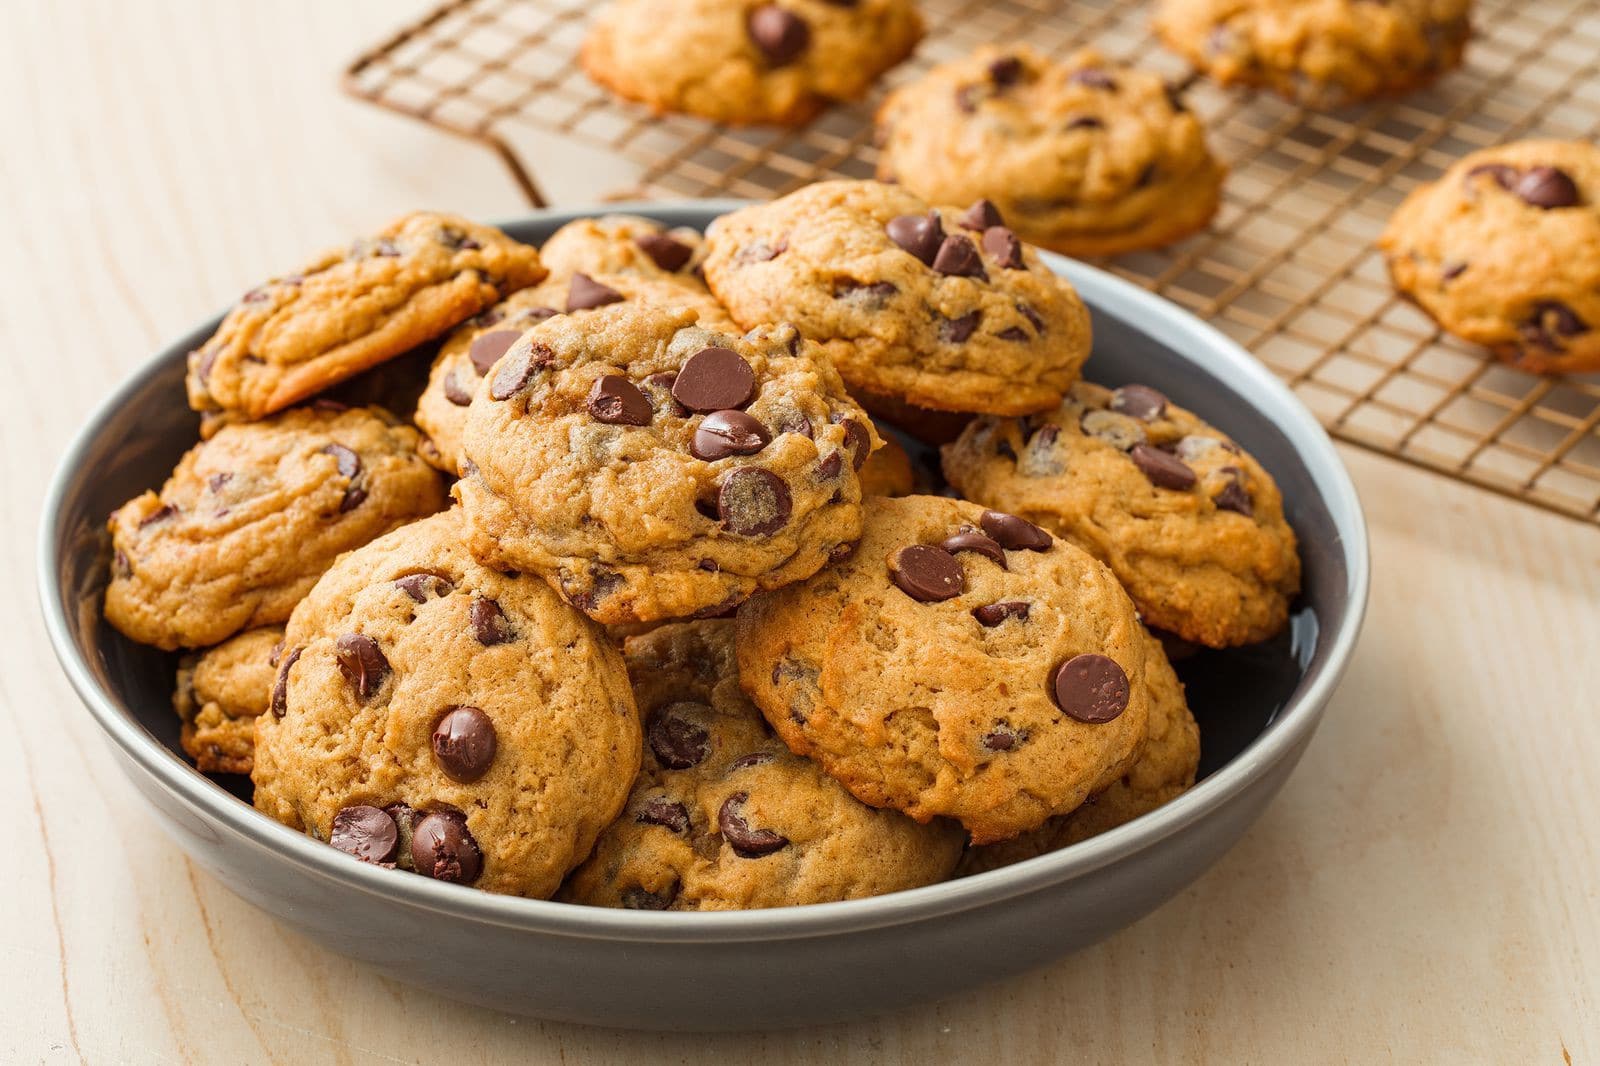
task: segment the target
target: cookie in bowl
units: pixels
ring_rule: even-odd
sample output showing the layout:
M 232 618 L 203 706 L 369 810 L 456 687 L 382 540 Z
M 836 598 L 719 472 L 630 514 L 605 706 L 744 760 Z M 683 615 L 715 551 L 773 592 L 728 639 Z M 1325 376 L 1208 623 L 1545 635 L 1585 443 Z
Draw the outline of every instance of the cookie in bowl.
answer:
M 801 125 L 813 119 L 832 102 L 860 99 L 880 75 L 908 56 L 922 35 L 923 23 L 913 0 L 772 0 L 756 4 L 743 0 L 616 0 L 598 13 L 581 48 L 580 65 L 593 80 L 621 97 L 644 104 L 657 113 L 680 112 L 731 124 Z
M 1177 797 L 1194 784 L 1200 753 L 1199 729 L 1185 699 L 1184 688 L 1158 639 L 1146 634 L 1146 682 L 1149 692 L 1149 717 L 1147 735 L 1137 758 L 1124 776 L 1087 800 L 1076 811 L 1050 819 L 1042 826 L 1004 842 L 968 848 L 956 872 L 961 876 L 995 869 L 1042 855 L 1093 837 L 1152 811 Z
M 267 710 L 283 638 L 283 626 L 275 625 L 248 630 L 211 649 L 185 656 L 180 663 L 172 705 L 182 721 L 180 744 L 202 773 L 250 774 L 253 764 L 255 719 Z
M 492 229 L 454 216 L 420 212 L 401 217 L 371 236 L 319 256 L 293 273 L 272 279 L 248 291 L 222 321 L 215 333 L 189 356 L 186 380 L 190 406 L 202 413 L 205 436 L 226 423 L 262 419 L 436 337 L 515 291 L 540 281 L 546 274 L 535 249 Z
M 934 68 L 920 79 L 891 93 L 878 112 L 879 178 L 896 181 L 933 203 L 969 203 L 986 199 L 1023 240 L 1073 256 L 1111 255 L 1170 243 L 1202 229 L 1216 212 L 1225 171 L 1207 147 L 1203 126 L 1159 75 L 1109 62 L 1090 49 L 1055 63 L 1024 44 L 1002 48 L 989 45 L 966 57 Z
M 1284 518 L 1281 495 L 1265 468 L 1222 433 L 1153 389 L 1135 384 L 1112 390 L 1081 381 L 1055 411 L 1028 419 L 980 418 L 942 452 L 942 467 L 951 485 L 966 498 L 1022 516 L 1075 543 L 1109 565 L 1137 605 L 1145 622 L 1207 647 L 1227 647 L 1267 640 L 1286 626 L 1290 601 L 1299 589 L 1300 566 L 1294 533 Z
M 600 274 L 635 274 L 697 281 L 705 247 L 702 234 L 689 227 L 670 227 L 642 216 L 614 214 L 574 220 L 558 229 L 540 248 L 540 258 L 553 277 L 566 277 L 576 273 Z
M 1418 188 L 1397 208 L 1380 240 L 1396 289 L 1419 305 L 1447 331 L 1492 349 L 1503 362 L 1536 373 L 1579 373 L 1600 370 L 1600 147 L 1584 141 L 1523 141 L 1478 151 L 1461 159 L 1436 181 Z
M 624 663 L 606 635 L 534 577 L 503 574 L 480 565 L 465 549 L 461 514 L 453 509 L 398 530 L 340 559 L 296 610 L 288 625 L 267 712 L 259 720 L 252 778 L 257 809 L 358 859 L 499 893 L 548 898 L 620 809 L 639 765 L 640 727 Z
M 649 910 L 721 910 L 777 907 L 863 898 L 945 880 L 960 857 L 964 836 L 954 824 L 940 819 L 924 826 L 897 812 L 866 807 L 811 761 L 789 752 L 740 689 L 732 619 L 669 624 L 627 641 L 626 656 L 640 712 L 647 724 L 642 770 L 622 815 L 602 834 L 591 857 L 571 875 L 558 898 L 574 903 Z
M 441 346 L 416 409 L 415 422 L 428 435 L 421 452 L 431 464 L 451 475 L 458 474 L 468 406 L 480 382 L 525 329 L 559 314 L 578 314 L 623 303 L 695 310 L 700 324 L 713 328 L 732 327 L 731 319 L 698 280 L 692 276 L 634 271 L 615 274 L 554 274 L 541 284 L 519 292 L 458 327 Z
M 938 410 L 1020 415 L 1053 407 L 1075 379 L 1090 347 L 1088 315 L 1071 284 L 1055 275 L 983 202 L 966 209 L 933 207 L 905 188 L 879 182 L 842 180 L 813 184 L 772 202 L 744 208 L 719 218 L 708 230 L 704 272 L 709 287 L 737 323 L 747 328 L 771 321 L 790 321 L 828 353 L 852 392 L 871 410 L 876 398 Z
M 381 409 L 320 403 L 293 409 L 263 421 L 228 426 L 187 452 L 159 492 L 147 491 L 120 507 L 109 520 L 112 542 L 111 578 L 105 593 L 105 618 L 127 637 L 168 650 L 213 646 L 244 630 L 283 622 L 337 556 L 405 523 L 440 510 L 448 500 L 438 474 L 417 455 L 418 433 Z
M 463 439 L 463 475 L 453 490 L 464 507 L 472 550 L 492 565 L 540 574 L 581 610 L 602 623 L 646 622 L 729 611 L 752 592 L 807 578 L 859 535 L 861 491 L 857 471 L 880 442 L 869 420 L 850 398 L 828 360 L 790 325 L 764 327 L 739 337 L 698 325 L 694 311 L 618 304 L 586 314 L 551 318 L 523 334 L 480 385 L 471 405 Z
M 853 554 L 804 582 L 754 597 L 738 611 L 738 658 L 742 685 L 789 748 L 812 759 L 866 804 L 898 809 L 923 822 L 943 816 L 961 821 L 978 844 L 1007 839 L 1070 811 L 1126 773 L 1144 741 L 1149 701 L 1144 679 L 1146 647 L 1133 605 L 1108 568 L 1067 542 L 1013 515 L 942 497 L 868 498 L 863 536 Z

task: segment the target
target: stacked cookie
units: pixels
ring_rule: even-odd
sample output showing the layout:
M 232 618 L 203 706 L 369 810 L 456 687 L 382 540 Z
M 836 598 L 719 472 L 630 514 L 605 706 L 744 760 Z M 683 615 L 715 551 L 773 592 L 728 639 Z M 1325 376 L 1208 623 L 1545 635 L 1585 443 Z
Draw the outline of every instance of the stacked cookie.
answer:
M 186 748 L 203 771 L 251 774 L 257 808 L 359 860 L 496 892 L 645 909 L 735 909 L 850 899 L 922 885 L 1059 848 L 1152 810 L 1193 783 L 1200 748 L 1180 683 L 1145 621 L 1214 647 L 1265 639 L 1282 628 L 1299 578 L 1294 542 L 1269 475 L 1225 436 L 1147 388 L 1100 389 L 1079 379 L 1090 345 L 1086 309 L 988 202 L 942 208 L 877 182 L 836 182 L 731 214 L 702 235 L 620 215 L 572 223 L 538 251 L 462 220 L 420 215 L 249 294 L 191 359 L 190 393 L 207 433 L 163 486 L 114 514 L 106 618 L 136 641 L 183 650 L 175 698 Z M 400 379 L 421 371 L 397 355 L 440 340 L 414 418 L 428 436 L 377 407 L 347 407 L 329 395 L 375 391 L 346 379 L 367 366 Z M 886 439 L 861 405 L 907 420 L 950 419 L 965 428 L 945 450 L 943 476 Z M 967 499 L 934 496 L 944 477 Z

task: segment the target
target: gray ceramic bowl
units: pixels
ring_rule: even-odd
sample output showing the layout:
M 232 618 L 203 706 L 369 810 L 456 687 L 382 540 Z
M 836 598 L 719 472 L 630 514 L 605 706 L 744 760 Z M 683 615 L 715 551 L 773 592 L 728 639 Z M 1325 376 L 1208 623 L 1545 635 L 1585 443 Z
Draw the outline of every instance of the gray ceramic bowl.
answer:
M 1184 666 L 1207 752 L 1199 785 L 1151 815 L 1068 849 L 981 876 L 867 900 L 742 913 L 659 913 L 606 910 L 501 896 L 364 865 L 266 818 L 180 758 L 170 700 L 174 658 L 126 641 L 99 617 L 107 548 L 103 527 L 107 514 L 136 491 L 157 485 L 196 437 L 197 421 L 182 399 L 183 355 L 216 327 L 207 321 L 165 348 L 100 407 L 61 459 L 42 516 L 38 575 L 46 625 L 61 664 L 157 823 L 193 860 L 237 893 L 317 943 L 447 996 L 522 1014 L 608 1026 L 661 1029 L 745 1029 L 835 1021 L 935 999 L 1048 962 L 1139 919 L 1192 881 L 1236 841 L 1282 785 L 1308 744 L 1356 641 L 1369 584 L 1366 536 L 1357 497 L 1327 437 L 1292 395 L 1239 347 L 1171 305 L 1091 267 L 1054 259 L 1094 311 L 1093 377 L 1107 384 L 1146 381 L 1227 430 L 1264 463 L 1280 483 L 1305 556 L 1305 587 L 1291 633 L 1267 648 L 1201 658 Z M 629 206 L 672 224 L 701 227 L 730 203 Z M 539 243 L 561 224 L 587 212 L 545 212 L 504 227 L 518 238 Z

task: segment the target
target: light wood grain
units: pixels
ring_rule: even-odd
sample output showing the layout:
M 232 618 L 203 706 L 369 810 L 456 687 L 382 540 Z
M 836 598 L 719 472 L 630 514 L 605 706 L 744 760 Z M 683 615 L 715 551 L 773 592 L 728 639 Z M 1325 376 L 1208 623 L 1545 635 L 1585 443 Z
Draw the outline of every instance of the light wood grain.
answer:
M 1344 452 L 1369 510 L 1375 557 L 1372 615 L 1353 667 L 1301 769 L 1262 821 L 1224 861 L 1160 912 L 1093 950 L 970 998 L 853 1026 L 739 1037 L 652 1036 L 562 1027 L 465 1008 L 387 981 L 279 928 L 192 868 L 143 816 L 49 654 L 30 587 L 39 503 L 48 470 L 88 408 L 159 343 L 271 272 L 414 206 L 436 206 L 491 219 L 520 210 L 517 192 L 486 153 L 338 97 L 333 74 L 359 47 L 419 8 L 419 2 L 283 0 L 274 4 L 11 0 L 0 18 L 0 349 L 4 496 L 0 532 L 10 592 L 0 607 L 0 809 L 8 813 L 0 881 L 0 1063 L 761 1062 L 789 1063 L 1092 1062 L 1597 1062 L 1600 1048 L 1600 542 L 1594 531 L 1353 450 Z

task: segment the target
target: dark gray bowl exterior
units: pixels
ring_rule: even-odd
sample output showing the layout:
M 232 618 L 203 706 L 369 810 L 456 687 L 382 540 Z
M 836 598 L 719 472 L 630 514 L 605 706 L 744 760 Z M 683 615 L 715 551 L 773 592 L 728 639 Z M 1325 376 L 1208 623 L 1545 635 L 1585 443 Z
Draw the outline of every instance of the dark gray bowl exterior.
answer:
M 1281 485 L 1306 561 L 1304 601 L 1319 623 L 1306 637 L 1306 670 L 1290 702 L 1238 756 L 1162 810 L 1070 849 L 988 874 L 875 899 L 773 911 L 694 915 L 612 911 L 497 896 L 359 864 L 258 814 L 173 755 L 164 742 L 177 727 L 169 706 L 170 664 L 130 650 L 100 619 L 107 513 L 135 492 L 159 483 L 196 436 L 197 418 L 183 405 L 183 355 L 215 327 L 209 322 L 165 349 L 102 407 L 62 458 L 42 518 L 38 576 L 46 625 L 63 667 L 156 820 L 191 858 L 237 893 L 319 944 L 446 996 L 521 1014 L 597 1025 L 653 1029 L 755 1029 L 838 1021 L 932 1000 L 1029 969 L 1111 934 L 1172 897 L 1224 853 L 1257 817 L 1299 760 L 1352 649 L 1366 605 L 1368 567 L 1365 531 L 1356 495 L 1326 436 L 1294 398 L 1239 347 L 1170 305 L 1088 266 L 1052 260 L 1078 287 L 1096 318 L 1095 381 L 1145 380 L 1229 431 L 1270 469 Z M 700 228 L 733 204 L 610 206 Z M 542 213 L 504 227 L 522 239 L 539 242 L 560 225 L 589 211 Z

